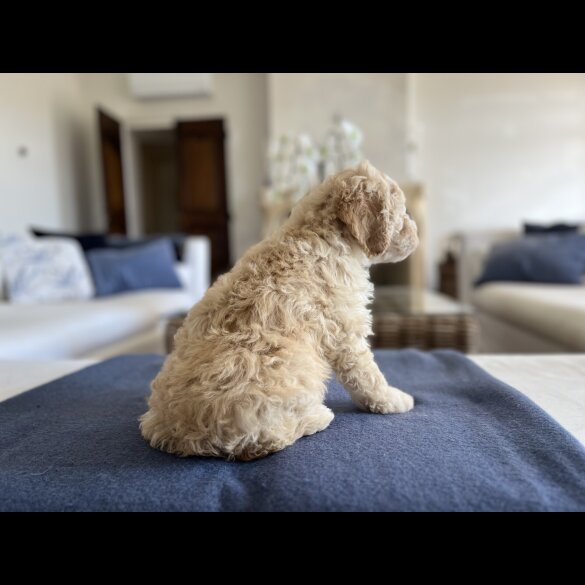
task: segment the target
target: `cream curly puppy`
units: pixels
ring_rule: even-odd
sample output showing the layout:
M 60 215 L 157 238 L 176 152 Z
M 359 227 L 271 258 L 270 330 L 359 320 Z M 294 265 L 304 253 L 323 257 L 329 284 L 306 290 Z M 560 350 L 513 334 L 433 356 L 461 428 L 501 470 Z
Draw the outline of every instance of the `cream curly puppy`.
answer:
M 228 274 L 221 276 L 189 314 L 175 338 L 175 348 L 153 383 L 148 412 L 141 417 L 141 432 L 153 447 L 183 456 L 222 456 L 231 459 L 251 460 L 285 448 L 303 436 L 325 430 L 335 415 L 323 404 L 327 380 L 332 368 L 359 408 L 376 413 L 403 413 L 413 408 L 413 398 L 388 384 L 375 362 L 366 337 L 371 334 L 371 314 L 367 307 L 374 293 L 367 268 L 375 262 L 400 262 L 413 252 L 418 242 L 416 225 L 406 213 L 405 198 L 397 184 L 366 162 L 333 176 L 303 197 L 281 229 L 249 250 Z

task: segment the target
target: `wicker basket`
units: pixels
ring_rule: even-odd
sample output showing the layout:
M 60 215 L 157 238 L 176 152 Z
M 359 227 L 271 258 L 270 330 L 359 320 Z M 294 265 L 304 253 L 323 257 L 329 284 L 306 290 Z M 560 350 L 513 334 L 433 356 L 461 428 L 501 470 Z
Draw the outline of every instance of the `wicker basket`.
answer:
M 475 318 L 470 314 L 426 315 L 406 315 L 387 313 L 373 315 L 373 329 L 372 346 L 376 348 L 398 348 L 411 347 L 425 350 L 440 348 L 448 348 L 457 350 L 467 353 L 471 353 L 475 350 L 477 343 L 477 324 Z

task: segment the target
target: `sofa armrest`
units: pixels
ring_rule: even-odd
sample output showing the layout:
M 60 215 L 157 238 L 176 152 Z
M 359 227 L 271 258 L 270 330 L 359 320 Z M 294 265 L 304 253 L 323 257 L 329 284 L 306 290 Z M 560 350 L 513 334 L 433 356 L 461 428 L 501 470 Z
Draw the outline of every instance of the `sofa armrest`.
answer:
M 183 263 L 189 267 L 189 277 L 187 289 L 191 296 L 194 303 L 199 301 L 203 296 L 210 285 L 211 269 L 211 247 L 209 239 L 204 236 L 188 236 L 185 241 L 183 251 Z
M 518 230 L 508 229 L 458 233 L 453 236 L 452 240 L 456 248 L 458 256 L 458 280 L 457 284 L 459 300 L 465 303 L 470 303 L 473 292 L 475 280 L 481 275 L 485 260 L 492 247 L 496 244 L 516 239 L 521 235 Z

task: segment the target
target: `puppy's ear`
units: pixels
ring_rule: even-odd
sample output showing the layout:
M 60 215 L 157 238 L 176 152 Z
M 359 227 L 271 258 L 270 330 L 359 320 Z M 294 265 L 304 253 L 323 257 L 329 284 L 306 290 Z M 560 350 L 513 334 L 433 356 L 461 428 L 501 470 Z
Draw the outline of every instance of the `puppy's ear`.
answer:
M 391 221 L 389 203 L 389 188 L 385 181 L 374 179 L 369 172 L 366 176 L 355 175 L 348 178 L 340 179 L 336 189 L 337 198 L 337 216 L 347 227 L 352 235 L 358 242 L 368 256 L 373 257 L 380 255 L 387 249 L 391 242 Z M 358 168 L 358 172 L 362 170 L 365 163 Z

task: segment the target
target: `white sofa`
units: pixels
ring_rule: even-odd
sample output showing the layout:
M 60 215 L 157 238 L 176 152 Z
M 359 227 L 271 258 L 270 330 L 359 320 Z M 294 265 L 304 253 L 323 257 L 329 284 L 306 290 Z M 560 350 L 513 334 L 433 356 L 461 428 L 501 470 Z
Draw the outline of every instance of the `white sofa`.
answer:
M 168 318 L 174 314 L 185 312 L 203 296 L 210 283 L 210 241 L 204 237 L 188 237 L 185 243 L 182 262 L 175 265 L 183 288 L 136 291 L 88 300 L 32 305 L 20 305 L 0 300 L 0 359 L 103 359 L 125 353 L 164 352 L 164 330 Z
M 480 276 L 485 258 L 494 244 L 519 238 L 521 232 L 509 230 L 457 234 L 456 239 L 458 247 L 458 288 L 460 300 L 473 306 L 479 322 L 481 333 L 479 351 L 483 353 L 562 353 L 585 352 L 585 286 L 514 282 L 494 282 L 475 287 L 473 283 Z

